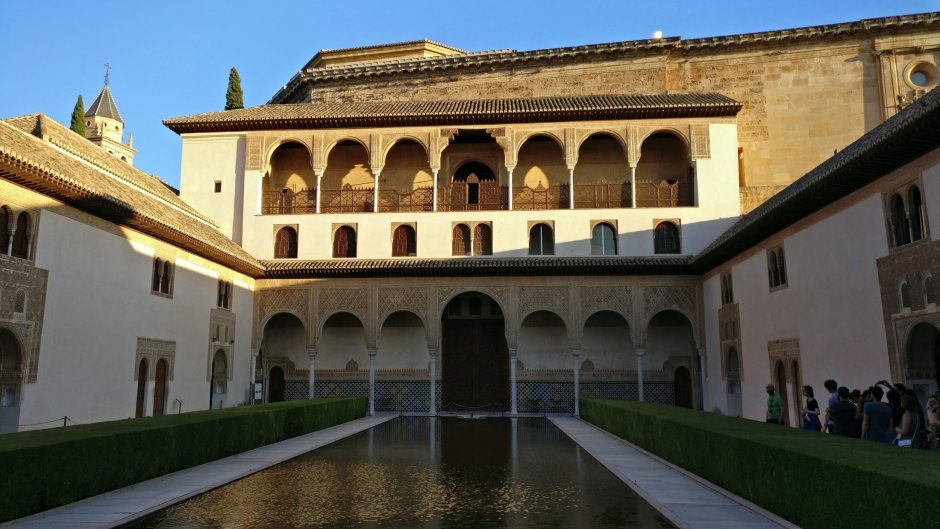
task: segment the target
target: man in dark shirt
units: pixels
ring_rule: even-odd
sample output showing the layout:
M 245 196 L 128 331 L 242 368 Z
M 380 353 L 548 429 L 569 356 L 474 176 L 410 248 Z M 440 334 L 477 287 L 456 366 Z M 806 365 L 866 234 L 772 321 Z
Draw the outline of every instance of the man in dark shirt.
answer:
M 883 394 L 883 390 L 877 386 L 872 386 L 870 390 L 872 398 L 870 401 L 864 403 L 864 411 L 862 427 L 862 438 L 867 440 L 885 443 L 890 443 L 893 437 L 893 414 L 891 407 L 881 401 Z
M 831 433 L 845 436 L 858 438 L 859 435 L 855 427 L 856 407 L 850 400 L 850 390 L 843 386 L 837 389 L 838 400 L 830 408 L 830 419 L 832 423 Z

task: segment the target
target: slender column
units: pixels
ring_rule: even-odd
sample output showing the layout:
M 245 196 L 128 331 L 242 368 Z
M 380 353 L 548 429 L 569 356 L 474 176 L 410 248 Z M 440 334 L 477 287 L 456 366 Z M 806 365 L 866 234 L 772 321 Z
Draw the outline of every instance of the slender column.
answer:
M 507 169 L 508 177 L 508 210 L 513 210 L 513 180 L 512 176 L 513 170 L 511 169 Z
M 705 383 L 705 357 L 706 349 L 703 348 L 698 349 L 699 369 L 699 373 L 701 397 L 701 410 L 708 410 L 707 399 L 707 393 Z
M 318 171 L 315 173 L 316 175 L 317 186 L 316 191 L 316 213 L 321 213 L 321 192 L 323 171 Z
M 438 350 L 435 348 L 429 348 L 430 361 L 429 364 L 430 393 L 429 412 L 432 416 L 436 415 L 436 361 Z
M 637 367 L 638 393 L 638 401 L 645 401 L 644 389 L 643 372 L 643 357 L 645 353 L 645 349 L 636 349 L 635 351 Z
M 631 197 L 631 208 L 637 208 L 636 185 L 636 166 L 632 165 L 630 167 L 630 175 Z
M 574 206 L 574 167 L 569 167 L 569 209 L 575 209 Z
M 432 211 L 436 212 L 438 209 L 438 170 L 433 170 L 433 184 Z
M 374 172 L 374 207 L 373 212 L 379 212 L 379 185 L 380 171 Z
M 309 367 L 308 384 L 309 382 L 308 398 L 315 398 L 315 361 L 317 354 L 317 350 L 315 349 L 308 350 Z
M 513 416 L 517 414 L 517 409 L 516 368 L 517 348 L 510 348 L 509 351 L 510 373 L 510 412 Z
M 375 356 L 378 349 L 368 349 L 369 359 L 369 415 L 371 416 L 375 414 Z
M 251 361 L 249 379 L 251 381 L 250 385 L 249 394 L 249 401 L 251 404 L 255 404 L 255 399 L 254 395 L 255 387 L 257 382 L 256 377 L 257 368 L 258 350 L 257 348 L 252 348 L 251 353 Z
M 574 386 L 574 417 L 579 417 L 579 397 L 580 391 L 579 392 L 580 379 L 579 381 L 580 373 L 580 349 L 572 349 L 573 370 Z

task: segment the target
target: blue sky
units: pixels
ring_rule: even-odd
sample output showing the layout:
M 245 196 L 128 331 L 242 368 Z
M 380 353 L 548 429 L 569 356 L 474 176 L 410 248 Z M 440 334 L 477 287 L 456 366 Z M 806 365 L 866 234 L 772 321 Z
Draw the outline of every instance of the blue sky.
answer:
M 103 86 L 105 60 L 111 62 L 111 88 L 128 132 L 133 133 L 137 167 L 179 186 L 180 138 L 162 125 L 162 119 L 222 109 L 229 70 L 234 65 L 240 73 L 246 106 L 262 105 L 319 50 L 427 38 L 470 51 L 498 49 L 524 50 L 647 38 L 656 30 L 686 38 L 723 35 L 851 21 L 860 19 L 940 10 L 940 0 L 795 0 L 772 2 L 730 0 L 641 2 L 637 1 L 545 0 L 538 2 L 478 0 L 474 2 L 302 1 L 261 2 L 200 0 L 118 1 L 26 1 L 0 0 L 0 80 L 0 118 L 42 112 L 67 126 L 77 96 L 81 93 L 87 108 Z

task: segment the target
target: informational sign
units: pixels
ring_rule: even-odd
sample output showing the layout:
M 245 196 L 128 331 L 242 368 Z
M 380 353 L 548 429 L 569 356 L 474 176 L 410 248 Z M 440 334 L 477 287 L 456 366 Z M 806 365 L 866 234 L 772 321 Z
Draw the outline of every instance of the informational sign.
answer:
M 262 383 L 258 382 L 256 382 L 254 386 L 254 399 L 257 400 L 261 400 L 263 395 L 262 390 Z

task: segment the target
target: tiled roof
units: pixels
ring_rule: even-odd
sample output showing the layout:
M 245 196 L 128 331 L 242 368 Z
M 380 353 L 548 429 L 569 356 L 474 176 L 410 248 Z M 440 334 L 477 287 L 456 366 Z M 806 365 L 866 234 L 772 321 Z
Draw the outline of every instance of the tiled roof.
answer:
M 343 48 L 329 49 L 323 49 L 318 53 L 327 53 L 346 52 L 382 48 L 386 48 L 403 46 L 417 44 L 431 44 L 460 53 L 466 53 L 464 50 L 428 39 L 416 39 L 418 40 L 405 41 L 372 45 L 367 45 Z
M 199 114 L 164 120 L 164 124 L 177 133 L 220 131 L 321 128 L 482 124 L 601 119 L 626 119 L 664 117 L 699 117 L 732 116 L 741 110 L 741 104 L 719 93 L 668 93 L 645 95 L 609 95 L 481 100 L 411 101 L 394 102 L 277 104 L 234 110 Z
M 267 268 L 263 278 L 360 278 L 383 277 L 469 277 L 492 276 L 592 276 L 637 275 L 682 275 L 690 273 L 688 256 L 631 257 L 627 256 L 565 257 L 542 256 L 536 257 L 432 258 L 356 259 L 306 260 L 266 260 L 261 263 Z
M 147 234 L 248 275 L 257 276 L 263 271 L 260 263 L 203 218 L 190 213 L 190 208 L 174 194 L 152 193 L 164 185 L 153 176 L 147 185 L 136 185 L 146 176 L 126 164 L 116 168 L 114 173 L 93 162 L 97 157 L 95 150 L 101 149 L 45 116 L 41 114 L 0 121 L 0 177 L 49 196 L 76 208 Z M 80 141 L 75 147 L 80 154 L 71 155 L 56 148 L 60 144 L 69 144 L 62 138 L 69 133 Z M 23 126 L 31 122 L 35 125 L 31 129 Z
M 123 122 L 112 96 L 108 85 L 105 85 L 85 114 L 86 117 L 103 117 L 117 120 L 119 122 Z
M 700 253 L 692 259 L 691 264 L 697 272 L 706 272 L 749 249 L 772 235 L 933 150 L 940 148 L 940 89 L 934 89 L 818 166 L 745 216 Z
M 561 64 L 614 59 L 646 53 L 766 44 L 770 43 L 777 46 L 813 39 L 878 34 L 912 27 L 935 28 L 940 26 L 940 12 L 868 19 L 852 22 L 782 30 L 692 39 L 673 37 L 565 47 L 528 51 L 503 50 L 469 53 L 437 57 L 393 60 L 322 68 L 306 68 L 297 73 L 271 99 L 270 103 L 290 103 L 303 98 L 303 86 L 352 81 L 374 81 L 384 78 L 415 75 L 463 73 L 546 64 Z
M 198 217 L 206 222 L 215 224 L 212 220 L 202 214 L 180 199 L 170 185 L 154 175 L 148 174 L 109 154 L 103 149 L 97 146 L 43 114 L 35 114 L 3 120 L 23 132 L 34 135 L 76 156 L 118 178 L 182 209 L 191 215 Z

